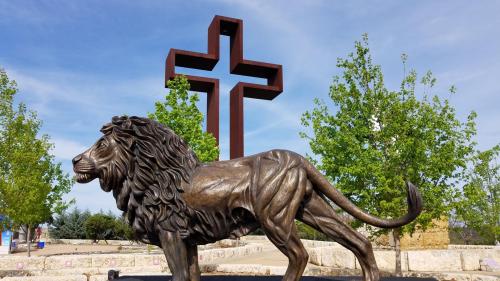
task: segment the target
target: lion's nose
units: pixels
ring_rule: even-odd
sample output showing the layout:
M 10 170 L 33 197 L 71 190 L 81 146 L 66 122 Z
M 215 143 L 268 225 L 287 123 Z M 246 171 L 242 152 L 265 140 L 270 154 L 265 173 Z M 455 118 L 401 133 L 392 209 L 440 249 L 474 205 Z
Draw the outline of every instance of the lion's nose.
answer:
M 74 166 L 78 161 L 79 161 L 81 160 L 82 156 L 80 153 L 79 155 L 78 155 L 72 159 L 72 162 Z

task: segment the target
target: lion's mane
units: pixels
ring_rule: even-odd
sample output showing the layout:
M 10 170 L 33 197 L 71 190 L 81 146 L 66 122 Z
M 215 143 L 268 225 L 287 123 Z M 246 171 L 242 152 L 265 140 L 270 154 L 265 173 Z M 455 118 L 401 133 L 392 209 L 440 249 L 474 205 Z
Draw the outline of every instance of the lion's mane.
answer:
M 116 142 L 121 150 L 114 162 L 115 168 L 125 175 L 122 183 L 117 183 L 112 187 L 118 208 L 126 214 L 129 222 L 135 231 L 138 239 L 158 244 L 155 224 L 167 231 L 179 232 L 183 236 L 188 235 L 189 208 L 180 195 L 183 191 L 181 187 L 181 181 L 189 182 L 192 174 L 199 162 L 195 154 L 183 140 L 170 129 L 155 121 L 144 118 L 123 116 L 113 118 L 111 123 L 105 125 L 101 130 L 104 134 L 112 137 Z M 105 174 L 104 182 L 117 182 L 113 179 L 107 179 Z M 120 173 L 108 172 L 107 177 Z

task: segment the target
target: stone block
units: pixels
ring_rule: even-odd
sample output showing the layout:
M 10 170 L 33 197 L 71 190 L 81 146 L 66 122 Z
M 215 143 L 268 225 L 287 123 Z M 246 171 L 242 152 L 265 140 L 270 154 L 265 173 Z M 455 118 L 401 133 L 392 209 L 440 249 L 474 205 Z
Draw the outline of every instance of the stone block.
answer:
M 215 264 L 200 264 L 200 269 L 201 273 L 211 273 L 216 272 L 217 268 L 217 265 Z
M 102 255 L 92 255 L 92 267 L 97 267 L 99 268 L 103 267 L 111 269 L 113 268 L 124 267 L 133 267 L 134 265 L 135 260 L 134 255 L 130 254 L 117 254 L 113 255 L 106 254 Z
M 210 252 L 204 251 L 202 251 L 198 253 L 198 258 L 200 263 L 208 263 L 212 261 L 212 260 Z
M 324 247 L 321 251 L 321 265 L 331 267 L 338 268 L 342 268 L 355 269 L 355 256 L 350 251 L 346 250 L 339 249 L 334 247 Z
M 0 258 L 0 270 L 43 270 L 45 265 L 45 257 L 35 257 L 13 256 L 4 256 Z
M 395 269 L 395 261 L 396 263 L 395 251 L 375 251 L 374 254 L 377 264 L 379 269 L 385 271 L 389 271 L 393 272 Z M 401 260 L 404 260 L 404 256 L 402 252 L 402 256 Z M 357 268 L 361 268 L 357 266 L 359 265 L 359 260 L 356 267 Z
M 211 256 L 212 260 L 225 258 L 225 251 L 222 249 L 213 249 L 215 250 L 210 250 L 211 254 Z
M 377 264 L 380 270 L 390 272 L 394 272 L 395 270 L 395 266 L 396 258 L 395 251 L 387 250 L 381 250 L 379 251 L 374 251 L 374 255 L 377 262 Z M 401 267 L 402 271 L 408 271 L 407 252 L 405 251 L 401 251 Z M 361 269 L 360 265 L 358 260 L 356 258 L 356 269 Z
M 309 263 L 311 263 L 317 265 L 321 265 L 322 263 L 321 258 L 322 252 L 322 248 L 310 248 L 308 249 L 307 249 L 309 256 Z
M 46 275 L 55 276 L 77 275 L 89 275 L 100 274 L 103 272 L 98 269 L 99 268 L 94 268 L 88 267 L 90 268 L 81 268 L 59 269 L 50 270 L 38 271 L 30 271 L 31 275 L 46 276 Z
M 113 268 L 113 270 L 119 271 L 121 276 L 122 275 L 139 275 L 149 273 L 152 275 L 156 275 L 169 272 L 168 267 L 166 268 L 154 267 L 115 267 L 117 268 Z M 100 268 L 98 274 L 100 275 L 104 275 L 108 273 L 109 269 L 107 268 Z
M 224 254 L 225 258 L 229 258 L 236 257 L 237 255 L 237 251 L 235 251 L 235 248 L 228 248 L 224 249 Z
M 463 265 L 462 263 L 463 269 L 463 270 L 468 271 L 476 271 L 480 270 L 480 259 L 489 258 L 494 258 L 495 256 L 495 250 L 487 249 L 469 249 L 465 250 L 459 250 L 461 254 Z
M 50 256 L 45 259 L 45 269 L 48 270 L 66 269 L 79 268 L 88 268 L 92 266 L 92 260 L 91 256 L 85 255 L 64 255 L 60 256 Z
M 149 255 L 143 254 L 135 254 L 134 257 L 135 258 L 134 265 L 136 267 L 149 267 L 161 269 L 167 267 L 168 267 L 168 265 L 165 256 L 160 254 Z
M 262 265 L 254 264 L 220 264 L 216 266 L 216 272 L 225 273 L 243 273 L 251 275 L 264 275 L 266 274 L 266 270 Z
M 265 266 L 266 275 L 281 275 L 281 276 L 285 274 L 286 272 L 287 267 L 285 266 Z
M 79 245 L 89 245 L 93 244 L 93 240 L 89 239 L 54 239 L 53 238 L 52 243 L 62 244 Z
M 315 276 L 328 275 L 322 273 L 322 268 L 308 265 L 305 270 L 303 274 L 303 276 Z
M 83 275 L 67 275 L 65 276 L 34 276 L 12 277 L 7 277 L 0 280 L 4 281 L 87 281 L 87 276 Z
M 108 281 L 108 275 L 92 275 L 91 277 L 90 275 L 89 281 Z
M 491 250 L 492 252 L 492 258 L 493 258 L 498 262 L 500 262 L 500 246 L 496 246 L 495 248 Z
M 500 280 L 500 276 L 487 275 L 479 274 L 472 274 L 471 277 L 471 281 L 498 281 Z
M 423 251 L 407 251 L 408 259 L 408 271 L 436 271 L 440 272 L 447 271 L 461 271 L 462 269 L 460 252 L 456 251 L 444 250 L 427 250 Z
M 443 272 L 445 273 L 441 273 L 437 274 L 436 279 L 440 280 L 441 281 L 472 281 L 471 279 L 471 275 L 466 273 L 449 273 Z
M 492 258 L 483 258 L 479 260 L 480 265 L 480 269 L 481 271 L 496 272 L 500 272 L 500 265 Z

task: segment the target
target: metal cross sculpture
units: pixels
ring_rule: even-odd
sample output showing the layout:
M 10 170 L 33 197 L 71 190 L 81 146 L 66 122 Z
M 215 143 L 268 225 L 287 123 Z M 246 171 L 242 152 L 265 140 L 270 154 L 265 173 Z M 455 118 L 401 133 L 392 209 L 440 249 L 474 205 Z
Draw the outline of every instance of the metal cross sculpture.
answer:
M 176 76 L 175 66 L 205 70 L 213 70 L 219 59 L 219 35 L 225 35 L 230 37 L 230 73 L 267 79 L 267 85 L 239 82 L 230 90 L 230 159 L 244 156 L 243 121 L 243 97 L 250 98 L 272 100 L 283 91 L 282 66 L 276 64 L 247 60 L 243 58 L 243 20 L 220 16 L 215 16 L 208 29 L 208 53 L 203 53 L 174 49 L 170 49 L 166 62 L 165 83 Z M 191 87 L 190 91 L 207 92 L 207 131 L 213 134 L 219 144 L 219 80 L 212 78 L 186 75 Z

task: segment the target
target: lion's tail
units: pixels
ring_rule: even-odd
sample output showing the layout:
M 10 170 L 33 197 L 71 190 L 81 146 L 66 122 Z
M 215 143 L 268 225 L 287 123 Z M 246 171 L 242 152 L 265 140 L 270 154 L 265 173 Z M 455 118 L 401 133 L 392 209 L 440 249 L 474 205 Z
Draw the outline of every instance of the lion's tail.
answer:
M 322 193 L 337 205 L 357 219 L 374 226 L 384 228 L 394 228 L 402 226 L 411 222 L 422 212 L 422 197 L 417 187 L 411 183 L 407 181 L 408 196 L 407 194 L 408 212 L 404 216 L 394 219 L 383 219 L 370 215 L 359 208 L 354 204 L 338 190 L 333 186 L 329 182 L 312 164 L 307 161 L 304 161 L 305 166 L 307 171 L 308 177 L 313 184 L 314 188 Z

